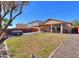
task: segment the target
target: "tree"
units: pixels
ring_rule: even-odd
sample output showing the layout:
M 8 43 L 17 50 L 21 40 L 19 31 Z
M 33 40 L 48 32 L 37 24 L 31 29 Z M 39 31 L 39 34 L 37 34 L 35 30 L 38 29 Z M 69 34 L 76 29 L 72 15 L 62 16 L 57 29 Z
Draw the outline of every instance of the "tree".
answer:
M 1 27 L 3 27 L 0 29 L 4 29 L 4 27 L 8 24 L 9 20 L 8 18 L 4 18 L 2 22 L 3 23 Z M 12 26 L 12 24 L 8 25 L 11 26 Z
M 79 20 L 76 19 L 72 21 L 72 24 L 75 26 L 79 26 Z
M 28 4 L 30 2 L 26 1 L 0 1 L 0 29 L 2 25 L 2 21 L 8 14 L 9 16 L 9 21 L 2 31 L 1 30 L 0 37 L 0 44 L 3 42 L 5 42 L 3 41 L 7 39 L 3 39 L 3 36 L 6 34 L 4 34 L 7 29 L 7 28 L 12 22 L 15 18 L 21 14 L 22 14 L 22 12 L 23 6 Z

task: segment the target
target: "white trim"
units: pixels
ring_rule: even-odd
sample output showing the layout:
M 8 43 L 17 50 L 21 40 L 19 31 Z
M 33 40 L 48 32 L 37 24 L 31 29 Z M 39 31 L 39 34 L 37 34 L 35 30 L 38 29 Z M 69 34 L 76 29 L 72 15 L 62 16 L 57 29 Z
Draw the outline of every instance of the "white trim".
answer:
M 62 46 L 63 42 L 62 43 L 50 54 L 48 58 L 51 58 L 60 47 Z

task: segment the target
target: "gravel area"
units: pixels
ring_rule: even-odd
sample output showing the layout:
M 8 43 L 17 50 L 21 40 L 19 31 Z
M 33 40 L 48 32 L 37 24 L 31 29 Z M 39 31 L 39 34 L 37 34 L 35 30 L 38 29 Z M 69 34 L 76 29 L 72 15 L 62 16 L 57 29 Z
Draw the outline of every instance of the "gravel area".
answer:
M 69 37 L 68 38 L 60 47 L 54 54 L 52 57 L 53 58 L 79 58 L 79 34 L 69 34 Z

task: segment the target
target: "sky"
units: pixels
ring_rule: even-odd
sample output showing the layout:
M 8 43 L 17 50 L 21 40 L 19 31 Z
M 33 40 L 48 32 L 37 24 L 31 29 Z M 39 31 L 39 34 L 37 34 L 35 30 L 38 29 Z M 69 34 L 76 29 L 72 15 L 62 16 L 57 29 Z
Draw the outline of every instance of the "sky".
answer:
M 26 6 L 24 6 L 22 15 L 18 16 L 12 23 L 14 28 L 16 25 L 16 24 L 20 23 L 27 24 L 29 22 L 39 20 L 44 21 L 50 18 L 59 20 L 68 21 L 69 22 L 75 19 L 79 19 L 79 1 L 74 2 L 76 1 L 72 2 L 74 1 L 67 1 L 69 2 L 65 1 L 30 1 L 30 3 Z

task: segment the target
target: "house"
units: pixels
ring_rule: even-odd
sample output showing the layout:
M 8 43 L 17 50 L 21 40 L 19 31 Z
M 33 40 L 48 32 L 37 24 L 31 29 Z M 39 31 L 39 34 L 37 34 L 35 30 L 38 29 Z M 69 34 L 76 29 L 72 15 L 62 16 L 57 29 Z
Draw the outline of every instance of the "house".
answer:
M 28 27 L 33 28 L 33 30 L 32 28 L 33 32 L 40 31 L 39 28 L 39 24 L 40 26 L 43 22 L 44 21 L 36 20 L 38 21 L 33 21 L 28 23 L 28 25 L 27 23 Z
M 30 32 L 37 32 L 39 30 L 37 28 L 33 28 L 34 26 L 38 26 L 42 21 L 34 21 L 30 22 L 26 24 L 20 24 L 22 23 L 16 24 L 16 28 L 12 30 L 23 30 L 21 31 L 25 33 Z
M 79 26 L 72 26 L 72 33 L 76 33 L 79 34 Z
M 32 32 L 32 28 L 30 28 L 26 25 L 28 24 L 24 24 L 20 23 L 18 24 L 16 24 L 16 28 L 12 29 L 9 29 L 10 33 L 12 31 L 19 31 L 19 30 L 23 32 L 23 33 Z M 10 30 L 11 30 L 11 31 L 10 32 Z
M 49 19 L 39 25 L 38 26 L 34 26 L 34 28 L 38 28 L 39 30 L 40 31 L 45 32 L 49 32 L 62 33 L 66 32 L 67 34 L 67 32 L 70 33 L 72 28 L 72 23 L 63 21 L 58 20 L 54 19 Z
M 54 19 L 49 19 L 43 22 L 44 21 L 33 21 L 27 24 L 28 25 L 24 24 L 18 24 L 17 23 L 16 28 L 27 28 L 25 29 L 32 28 L 30 29 L 34 32 L 38 31 L 39 32 L 46 32 L 59 33 L 71 33 L 72 27 L 72 23 L 58 20 Z

